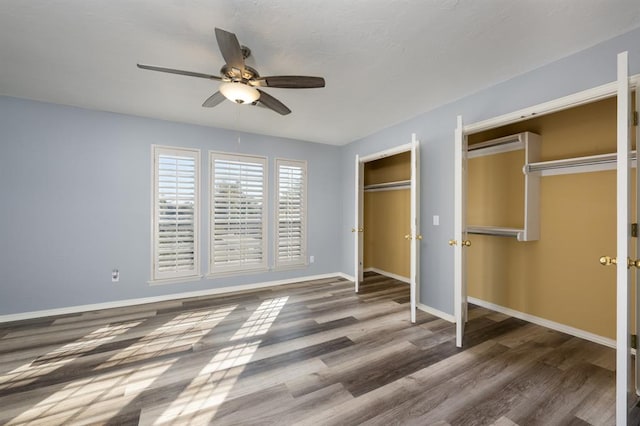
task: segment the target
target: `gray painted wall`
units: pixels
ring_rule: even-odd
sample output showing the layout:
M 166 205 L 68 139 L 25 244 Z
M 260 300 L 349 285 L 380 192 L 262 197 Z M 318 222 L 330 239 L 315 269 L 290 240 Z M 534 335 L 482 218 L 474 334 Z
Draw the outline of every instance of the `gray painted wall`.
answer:
M 5 97 L 0 97 L 0 196 L 3 204 L 0 210 L 0 315 L 155 296 L 335 272 L 339 271 L 341 254 L 336 248 L 341 222 L 340 203 L 336 203 L 336 193 L 340 187 L 340 148 L 332 146 L 277 138 L 88 110 Z M 308 160 L 309 254 L 315 256 L 315 262 L 309 268 L 182 283 L 150 286 L 147 282 L 150 278 L 151 144 L 192 147 L 201 149 L 202 160 L 201 229 L 201 272 L 207 274 L 207 213 L 209 197 L 205 183 L 208 176 L 208 150 L 248 153 L 267 156 L 269 160 L 269 215 L 273 217 L 274 157 Z M 111 268 L 120 269 L 120 283 L 111 283 Z M 273 230 L 270 226 L 268 235 L 272 238 Z
M 453 168 L 454 157 L 453 136 L 457 115 L 462 115 L 466 124 L 472 123 L 498 116 L 610 82 L 616 79 L 617 54 L 622 51 L 629 50 L 629 66 L 631 74 L 640 73 L 640 28 L 626 34 L 497 85 L 478 92 L 342 147 L 341 164 L 344 182 L 341 194 L 343 207 L 342 226 L 342 272 L 354 275 L 353 238 L 350 229 L 354 223 L 354 159 L 356 154 L 367 155 L 410 142 L 411 133 L 416 133 L 421 145 L 421 229 L 423 237 L 420 262 L 421 294 L 421 303 L 453 315 L 453 250 L 446 244 L 453 236 L 454 225 Z M 440 215 L 440 226 L 432 226 L 433 215 Z
M 421 224 L 423 237 L 421 259 L 421 302 L 448 313 L 453 313 L 453 253 L 447 242 L 453 235 L 453 131 L 457 114 L 462 114 L 469 124 L 616 80 L 616 53 L 629 49 L 631 73 L 640 73 L 640 28 L 624 35 L 479 92 L 342 147 L 331 146 L 87 110 L 4 97 L 0 97 L 0 196 L 3 204 L 0 213 L 0 315 L 185 292 L 341 271 L 353 275 L 353 189 L 354 155 L 366 155 L 409 142 L 412 132 L 421 140 Z M 258 154 L 270 157 L 269 188 L 273 188 L 273 160 L 276 156 L 307 160 L 309 173 L 309 254 L 316 256 L 316 263 L 304 269 L 149 287 L 150 269 L 150 147 L 152 143 L 202 149 L 203 184 L 207 177 L 207 150 Z M 202 273 L 206 273 L 207 227 L 202 227 L 201 239 Z M 207 219 L 208 193 L 203 185 L 201 218 Z M 121 270 L 120 283 L 110 283 L 110 273 L 115 266 Z M 440 215 L 440 226 L 432 226 L 432 215 Z

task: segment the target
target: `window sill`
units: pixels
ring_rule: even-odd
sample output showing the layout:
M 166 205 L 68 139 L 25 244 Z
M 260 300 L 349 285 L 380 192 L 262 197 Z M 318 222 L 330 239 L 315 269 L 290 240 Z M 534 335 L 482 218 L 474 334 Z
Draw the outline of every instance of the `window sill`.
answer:
M 173 278 L 161 279 L 151 280 L 147 281 L 148 284 L 153 286 L 158 285 L 172 284 L 181 283 L 192 282 L 201 280 L 204 277 L 201 275 L 191 275 L 193 276 L 177 277 Z
M 239 270 L 227 271 L 215 272 L 211 272 L 206 275 L 206 279 L 212 279 L 229 277 L 247 275 L 256 274 L 265 272 L 269 272 L 269 268 L 263 267 L 259 267 L 261 268 L 256 268 Z
M 297 264 L 278 265 L 273 268 L 273 271 L 284 271 L 289 270 L 304 269 L 308 267 L 308 263 L 299 263 Z

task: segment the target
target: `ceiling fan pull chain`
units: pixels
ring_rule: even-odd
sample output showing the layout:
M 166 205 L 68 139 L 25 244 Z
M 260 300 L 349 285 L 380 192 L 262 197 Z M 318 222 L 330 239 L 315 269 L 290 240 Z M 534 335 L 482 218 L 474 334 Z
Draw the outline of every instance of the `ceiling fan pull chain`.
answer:
M 240 129 L 240 113 L 241 115 L 240 108 L 240 104 L 236 104 L 236 112 L 237 110 L 236 118 L 236 130 L 238 133 L 237 142 L 239 146 L 241 143 L 241 137 L 239 129 Z

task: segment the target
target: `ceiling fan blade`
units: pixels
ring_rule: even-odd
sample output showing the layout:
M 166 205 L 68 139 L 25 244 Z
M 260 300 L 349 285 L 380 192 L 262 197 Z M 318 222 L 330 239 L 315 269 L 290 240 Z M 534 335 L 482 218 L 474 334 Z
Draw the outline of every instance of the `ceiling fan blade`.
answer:
M 255 86 L 281 88 L 318 88 L 325 87 L 325 80 L 321 77 L 299 76 L 272 76 L 268 77 L 260 77 L 251 81 L 251 83 L 256 82 Z
M 222 95 L 220 91 L 216 92 L 208 98 L 206 99 L 202 105 L 204 107 L 212 107 L 216 106 L 222 102 L 226 99 L 224 95 Z
M 281 102 L 277 99 L 263 91 L 257 89 L 260 94 L 258 101 L 268 108 L 282 115 L 288 115 L 292 111 Z
M 175 74 L 208 79 L 213 80 L 222 80 L 222 78 L 218 76 L 213 75 L 194 72 L 167 68 L 153 66 L 140 64 L 137 64 L 137 67 L 143 69 L 162 72 Z
M 226 63 L 230 68 L 239 70 L 241 76 L 244 72 L 245 65 L 244 64 L 244 59 L 239 42 L 235 34 L 215 27 L 215 34 L 219 48 Z

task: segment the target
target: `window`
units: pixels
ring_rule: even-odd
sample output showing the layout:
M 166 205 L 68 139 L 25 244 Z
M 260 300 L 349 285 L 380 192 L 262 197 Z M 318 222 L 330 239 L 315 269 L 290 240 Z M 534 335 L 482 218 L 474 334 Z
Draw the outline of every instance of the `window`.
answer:
M 307 210 L 306 201 L 306 183 L 307 167 L 305 161 L 299 161 L 276 159 L 276 194 L 277 224 L 275 244 L 276 250 L 275 256 L 276 262 L 276 267 L 297 266 L 306 264 L 306 214 Z
M 199 217 L 199 176 L 200 150 L 157 146 L 153 144 L 153 198 L 152 239 L 153 260 L 152 269 L 152 281 L 199 278 L 199 252 L 198 247 Z
M 261 157 L 210 152 L 211 180 L 210 215 L 211 224 L 210 247 L 210 273 L 216 275 L 267 269 L 266 240 L 266 158 Z

